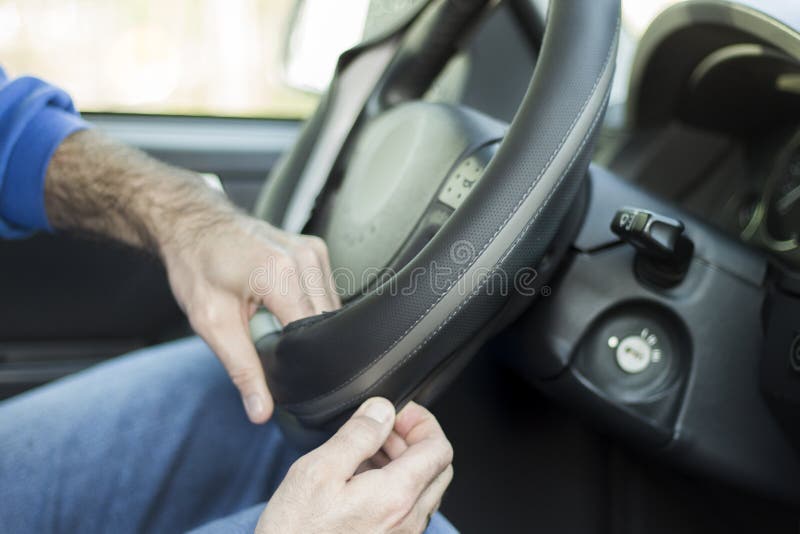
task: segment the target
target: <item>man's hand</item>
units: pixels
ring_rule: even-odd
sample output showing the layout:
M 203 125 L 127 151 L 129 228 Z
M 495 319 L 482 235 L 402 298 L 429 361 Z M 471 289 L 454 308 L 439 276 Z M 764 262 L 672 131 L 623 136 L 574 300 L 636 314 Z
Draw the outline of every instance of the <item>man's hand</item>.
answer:
M 193 329 L 206 341 L 222 362 L 241 395 L 250 420 L 261 424 L 271 416 L 273 405 L 265 380 L 263 369 L 250 336 L 249 321 L 260 305 L 264 305 L 284 324 L 308 316 L 336 309 L 341 305 L 338 296 L 329 285 L 331 278 L 327 249 L 322 239 L 285 233 L 265 223 L 246 216 L 236 214 L 195 235 L 190 245 L 167 244 L 161 249 L 174 295 L 189 319 Z
M 430 517 L 436 510 L 453 475 L 451 446 L 433 415 L 421 406 L 411 402 L 395 417 L 393 406 L 386 399 L 374 398 L 365 402 L 353 416 L 330 440 L 295 463 L 269 502 L 258 523 L 256 534 L 280 533 L 285 534 L 316 532 L 380 533 L 420 533 L 425 529 Z M 367 464 L 375 464 L 377 468 L 364 470 Z
M 199 175 L 163 164 L 134 149 L 119 144 L 92 130 L 76 133 L 66 139 L 51 158 L 46 177 L 45 200 L 48 217 L 53 228 L 79 231 L 109 237 L 158 254 L 164 261 L 174 295 L 196 331 L 217 354 L 240 392 L 249 417 L 253 422 L 263 423 L 271 416 L 272 404 L 262 368 L 249 334 L 249 320 L 260 305 L 265 305 L 283 324 L 311 315 L 339 308 L 339 297 L 330 286 L 331 274 L 326 246 L 319 238 L 288 234 L 240 212 L 221 194 L 207 186 Z

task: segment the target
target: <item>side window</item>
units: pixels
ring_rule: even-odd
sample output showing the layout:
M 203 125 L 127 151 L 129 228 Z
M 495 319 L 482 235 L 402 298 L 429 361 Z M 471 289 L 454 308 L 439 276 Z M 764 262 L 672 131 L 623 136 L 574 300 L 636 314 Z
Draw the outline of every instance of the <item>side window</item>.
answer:
M 299 0 L 296 5 L 286 47 L 285 62 L 286 81 L 291 85 L 312 92 L 321 92 L 328 84 L 333 74 L 339 53 L 365 40 L 372 39 L 392 29 L 420 8 L 427 0 Z
M 72 95 L 80 111 L 88 112 L 289 118 L 304 118 L 314 109 L 320 93 L 327 85 L 340 52 L 383 30 L 421 4 L 421 0 L 0 0 L 0 63 L 10 76 L 35 75 L 63 87 Z

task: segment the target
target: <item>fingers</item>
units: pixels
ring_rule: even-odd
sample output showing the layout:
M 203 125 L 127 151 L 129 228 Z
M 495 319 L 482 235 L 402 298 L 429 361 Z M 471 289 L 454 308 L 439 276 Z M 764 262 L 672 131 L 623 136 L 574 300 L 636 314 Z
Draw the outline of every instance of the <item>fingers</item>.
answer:
M 387 529 L 403 531 L 422 531 L 429 515 L 434 511 L 452 477 L 452 449 L 435 418 L 427 410 L 411 402 L 395 419 L 394 433 L 388 434 L 382 450 L 389 460 L 383 467 L 362 472 L 351 479 L 347 486 L 353 492 L 370 494 L 374 510 L 381 510 Z M 381 488 L 380 493 L 375 493 L 375 488 Z
M 291 240 L 282 244 L 285 252 L 273 258 L 275 271 L 272 275 L 272 290 L 263 299 L 263 304 L 284 324 L 309 316 L 337 309 L 342 305 L 334 287 L 327 247 L 322 239 L 312 236 L 292 236 Z
M 408 487 L 411 492 L 418 495 L 452 463 L 453 455 L 452 447 L 436 419 L 429 411 L 415 403 L 411 402 L 396 416 L 395 431 L 406 443 L 408 448 L 381 470 L 388 476 L 399 480 Z
M 379 469 L 384 466 L 390 462 L 390 460 L 386 454 L 382 451 L 378 451 L 373 457 L 366 461 L 361 464 L 354 474 L 355 475 L 374 469 Z
M 382 449 L 386 456 L 391 460 L 398 458 L 408 447 L 408 446 L 404 439 L 401 437 L 393 430 L 387 439 Z
M 378 397 L 367 400 L 339 430 L 332 438 L 310 454 L 315 457 L 327 459 L 331 467 L 342 480 L 346 480 L 352 477 L 361 464 L 374 456 L 381 448 L 391 431 L 394 422 L 395 412 L 394 407 L 388 400 Z
M 275 272 L 271 274 L 271 289 L 263 298 L 263 303 L 278 319 L 283 325 L 315 314 L 316 312 L 309 296 L 303 289 L 300 282 L 299 269 L 295 260 L 287 251 L 276 255 L 271 258 Z
M 322 270 L 324 287 L 328 296 L 332 308 L 328 311 L 337 309 L 341 307 L 341 301 L 337 290 L 335 286 L 331 266 L 328 248 L 324 240 L 315 236 L 305 236 L 309 240 L 309 244 L 315 252 Z
M 358 474 L 371 469 L 379 469 L 387 465 L 405 451 L 408 447 L 405 442 L 396 432 L 392 431 L 379 451 L 370 459 L 362 464 L 356 472 Z
M 267 387 L 262 365 L 251 340 L 247 320 L 247 312 L 234 298 L 227 302 L 221 296 L 216 303 L 207 303 L 204 310 L 189 313 L 192 325 L 196 332 L 204 339 L 219 358 L 240 393 L 249 419 L 258 424 L 266 422 L 273 412 L 273 401 Z
M 294 256 L 298 264 L 300 285 L 304 292 L 308 297 L 314 309 L 314 314 L 319 314 L 325 311 L 331 311 L 336 308 L 331 297 L 331 292 L 326 283 L 326 279 L 321 260 L 315 247 L 303 239 L 303 245 L 294 252 Z
M 426 527 L 430 517 L 438 507 L 443 495 L 453 476 L 452 466 L 448 463 L 429 477 L 424 469 L 420 480 L 428 479 L 417 487 L 398 473 L 388 474 L 390 467 L 406 459 L 415 451 L 428 450 L 430 463 L 438 465 L 437 448 L 444 439 L 434 418 L 424 409 L 416 407 L 406 411 L 404 430 L 406 435 L 413 434 L 420 439 L 403 450 L 401 433 L 391 433 L 396 418 L 393 404 L 384 399 L 374 397 L 362 405 L 333 438 L 314 451 L 300 458 L 291 466 L 285 479 L 275 491 L 260 518 L 255 532 L 422 532 Z M 398 457 L 392 460 L 382 445 Z M 360 464 L 366 471 L 353 475 Z M 381 468 L 373 468 L 375 464 L 388 464 Z
M 454 472 L 452 465 L 448 465 L 446 469 L 436 477 L 430 485 L 425 489 L 407 517 L 403 522 L 409 524 L 416 531 L 422 531 L 426 528 L 431 516 L 438 510 L 444 494 L 452 480 Z
M 413 401 L 409 401 L 397 415 L 394 431 L 409 445 L 422 439 L 433 436 L 444 436 L 444 433 L 435 417 L 432 413 L 422 406 Z

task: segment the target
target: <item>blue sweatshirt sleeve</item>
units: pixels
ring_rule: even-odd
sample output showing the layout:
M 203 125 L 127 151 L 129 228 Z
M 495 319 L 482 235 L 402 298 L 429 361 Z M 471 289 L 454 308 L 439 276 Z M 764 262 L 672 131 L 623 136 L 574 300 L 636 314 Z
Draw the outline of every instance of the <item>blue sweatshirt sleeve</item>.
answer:
M 74 132 L 88 127 L 76 111 L 70 97 L 63 91 L 36 78 L 24 76 L 10 81 L 0 67 L 0 238 L 14 238 L 23 237 L 37 230 L 51 230 L 44 207 L 44 182 L 48 164 L 55 150 L 66 137 Z

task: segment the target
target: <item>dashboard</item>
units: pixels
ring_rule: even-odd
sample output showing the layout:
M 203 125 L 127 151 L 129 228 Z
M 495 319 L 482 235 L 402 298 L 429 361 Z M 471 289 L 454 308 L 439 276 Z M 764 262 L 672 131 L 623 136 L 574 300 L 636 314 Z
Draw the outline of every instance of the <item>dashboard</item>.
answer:
M 766 251 L 779 262 L 800 270 L 800 33 L 791 21 L 800 20 L 800 3 L 771 1 L 769 13 L 745 4 L 708 0 L 695 0 L 673 6 L 655 19 L 640 41 L 630 78 L 625 125 L 605 133 L 597 159 L 621 176 L 668 200 L 678 203 L 692 213 L 746 243 Z M 780 6 L 787 16 L 780 16 Z
M 746 243 L 768 252 L 778 261 L 800 271 L 800 4 L 790 0 L 727 1 L 719 0 L 687 0 L 664 11 L 652 23 L 638 43 L 623 110 L 609 110 L 609 115 L 625 117 L 624 121 L 608 121 L 594 159 L 618 175 L 671 202 L 679 204 L 694 215 Z M 525 91 L 536 60 L 509 7 L 519 3 L 502 3 L 470 43 L 468 50 L 451 61 L 426 96 L 427 100 L 466 104 L 503 121 L 510 121 Z M 503 66 L 508 63 L 518 67 L 510 71 Z M 484 83 L 501 78 L 507 83 Z M 505 62 L 494 61 L 497 56 L 507 58 Z
M 796 266 L 800 266 L 800 128 L 787 135 L 785 141 L 756 177 L 756 188 L 750 199 L 745 199 L 740 209 L 739 226 L 741 238 L 745 241 L 761 247 L 785 259 Z

